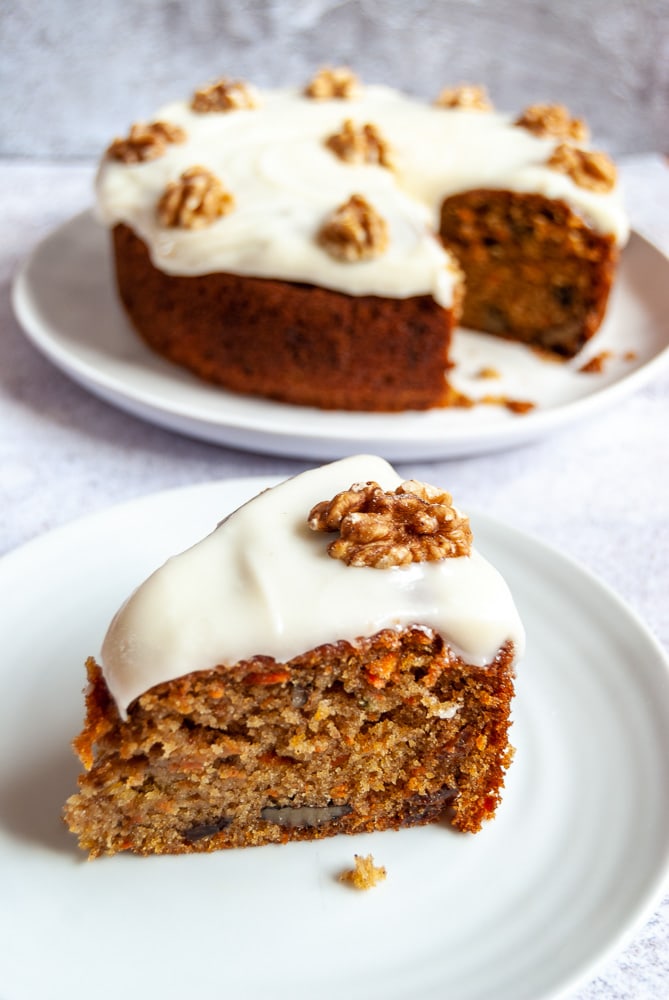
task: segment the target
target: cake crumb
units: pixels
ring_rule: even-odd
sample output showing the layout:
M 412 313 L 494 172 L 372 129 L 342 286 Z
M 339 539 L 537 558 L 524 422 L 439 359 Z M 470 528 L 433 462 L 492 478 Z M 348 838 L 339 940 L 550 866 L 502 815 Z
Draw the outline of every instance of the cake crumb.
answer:
M 503 405 L 512 413 L 521 415 L 531 412 L 536 408 L 536 405 L 533 401 L 508 398 L 503 399 Z
M 505 395 L 497 395 L 489 394 L 482 397 L 479 401 L 482 404 L 489 405 L 502 406 L 512 413 L 521 415 L 530 412 L 536 408 L 536 404 L 533 401 L 516 399 Z
M 612 356 L 612 351 L 604 350 L 594 356 L 579 368 L 579 372 L 589 374 L 600 374 L 604 372 L 605 364 Z
M 501 376 L 499 371 L 495 368 L 491 366 L 482 366 L 479 370 L 475 376 L 479 379 L 499 379 Z
M 354 868 L 343 871 L 338 877 L 339 881 L 350 884 L 355 889 L 365 891 L 371 888 L 387 878 L 387 872 L 385 866 L 376 866 L 372 855 L 363 856 L 354 854 Z
M 522 415 L 530 412 L 536 408 L 536 403 L 528 400 L 517 399 L 501 394 L 488 393 L 478 398 L 472 398 L 450 386 L 446 405 L 450 407 L 467 408 L 484 405 L 501 406 L 508 410 L 512 413 Z M 478 378 L 493 378 L 498 376 L 493 376 L 491 368 L 491 374 L 479 374 Z
M 617 357 L 622 361 L 626 363 L 630 363 L 636 360 L 638 355 L 635 351 L 631 350 L 625 351 L 618 355 L 609 350 L 603 350 L 582 365 L 578 370 L 580 373 L 593 374 L 600 374 L 604 372 L 606 364 Z
M 473 408 L 476 404 L 476 400 L 457 389 L 450 383 L 447 386 L 445 403 L 443 404 L 447 407 L 462 408 L 466 409 Z

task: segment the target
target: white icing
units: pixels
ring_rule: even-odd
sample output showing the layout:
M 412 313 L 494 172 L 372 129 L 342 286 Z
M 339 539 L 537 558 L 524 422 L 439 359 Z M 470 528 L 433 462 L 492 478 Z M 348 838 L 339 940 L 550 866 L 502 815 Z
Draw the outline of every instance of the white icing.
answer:
M 312 506 L 357 482 L 375 481 L 388 491 L 402 482 L 390 465 L 378 457 L 356 456 L 308 471 L 263 493 L 233 513 L 207 537 L 184 553 L 170 559 L 137 589 L 113 619 L 102 647 L 102 665 L 107 684 L 122 713 L 136 697 L 155 685 L 189 673 L 265 654 L 283 662 L 322 644 L 374 635 L 380 630 L 418 624 L 435 630 L 471 663 L 485 665 L 505 641 L 513 640 L 517 654 L 523 650 L 524 633 L 509 590 L 499 573 L 474 549 L 470 556 L 384 569 L 352 567 L 326 554 L 330 535 L 308 529 L 307 516 Z
M 184 127 L 188 136 L 186 143 L 169 145 L 164 156 L 136 165 L 104 159 L 98 177 L 98 213 L 107 225 L 125 222 L 148 244 L 154 265 L 170 274 L 198 274 L 219 271 L 313 283 L 356 295 L 371 294 L 400 298 L 429 293 L 446 308 L 451 304 L 455 278 L 450 259 L 433 235 L 438 227 L 439 208 L 445 196 L 480 187 L 539 193 L 564 200 L 596 229 L 623 244 L 629 232 L 619 190 L 601 195 L 578 186 L 566 175 L 545 166 L 558 140 L 537 137 L 525 129 L 512 126 L 509 116 L 498 113 L 437 108 L 382 86 L 366 86 L 359 99 L 323 101 L 307 100 L 295 89 L 262 92 L 259 109 L 195 114 L 186 102 L 171 103 L 155 117 Z M 167 184 L 192 165 L 203 165 L 217 174 L 237 200 L 233 212 L 198 231 L 161 227 L 156 216 L 156 205 Z M 326 217 L 354 193 L 362 194 L 389 223 L 390 249 L 377 259 L 352 264 L 337 261 L 316 244 L 315 235 Z M 325 138 L 338 131 L 345 119 L 376 125 L 395 151 L 396 171 L 374 165 L 353 165 L 343 162 L 324 145 Z

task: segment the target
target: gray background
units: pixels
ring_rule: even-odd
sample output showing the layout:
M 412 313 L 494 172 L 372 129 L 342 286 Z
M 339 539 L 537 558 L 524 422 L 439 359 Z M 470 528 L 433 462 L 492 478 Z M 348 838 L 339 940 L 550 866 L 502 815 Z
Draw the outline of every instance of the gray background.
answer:
M 227 2 L 220 0 L 23 0 L 0 0 L 0 156 L 73 159 L 96 156 L 114 135 L 125 132 L 132 121 L 150 117 L 165 101 L 189 95 L 194 87 L 220 75 L 240 76 L 264 86 L 304 82 L 322 63 L 351 64 L 366 81 L 389 83 L 431 99 L 442 85 L 464 81 L 485 82 L 498 108 L 512 111 L 539 100 L 560 100 L 591 123 L 595 144 L 615 153 L 669 150 L 669 0 L 517 0 L 511 3 L 500 0 L 328 0 Z

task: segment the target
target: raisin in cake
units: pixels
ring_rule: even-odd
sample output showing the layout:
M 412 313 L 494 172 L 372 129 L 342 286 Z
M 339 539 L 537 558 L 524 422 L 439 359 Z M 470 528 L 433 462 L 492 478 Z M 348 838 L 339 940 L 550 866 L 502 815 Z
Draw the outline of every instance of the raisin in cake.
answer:
M 423 824 L 447 814 L 457 829 L 475 832 L 496 810 L 511 752 L 508 735 L 515 662 L 523 647 L 523 631 L 509 590 L 497 571 L 472 547 L 469 523 L 442 490 L 413 481 L 405 482 L 381 459 L 360 455 L 309 471 L 262 493 L 230 515 L 203 541 L 169 561 L 136 590 L 113 620 L 103 644 L 100 664 L 89 659 L 86 721 L 74 745 L 86 769 L 65 809 L 67 823 L 91 856 L 120 852 L 181 853 L 318 838 Z
M 516 117 L 494 111 L 481 87 L 445 89 L 432 105 L 383 86 L 363 86 L 349 70 L 321 71 L 306 89 L 256 90 L 244 83 L 223 79 L 163 108 L 152 122 L 134 125 L 126 138 L 113 141 L 98 171 L 97 198 L 100 217 L 112 232 L 119 295 L 134 327 L 152 349 L 206 380 L 235 390 L 291 403 L 338 409 L 395 411 L 443 406 L 457 398 L 447 383 L 452 330 L 456 323 L 540 347 L 568 359 L 576 354 L 601 324 L 627 228 L 613 165 L 606 155 L 588 149 L 586 126 L 559 105 L 532 105 Z

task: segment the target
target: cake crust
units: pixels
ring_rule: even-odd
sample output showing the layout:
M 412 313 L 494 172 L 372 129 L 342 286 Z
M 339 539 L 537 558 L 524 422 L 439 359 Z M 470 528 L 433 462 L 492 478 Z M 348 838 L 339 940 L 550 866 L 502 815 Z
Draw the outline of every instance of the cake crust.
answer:
M 114 260 L 119 294 L 133 327 L 154 351 L 206 380 L 232 390 L 294 404 L 330 409 L 378 411 L 422 410 L 446 405 L 448 357 L 452 331 L 458 315 L 457 306 L 447 311 L 428 294 L 399 300 L 370 295 L 354 296 L 308 284 L 222 273 L 202 275 L 169 275 L 153 266 L 145 243 L 124 223 L 113 229 Z

